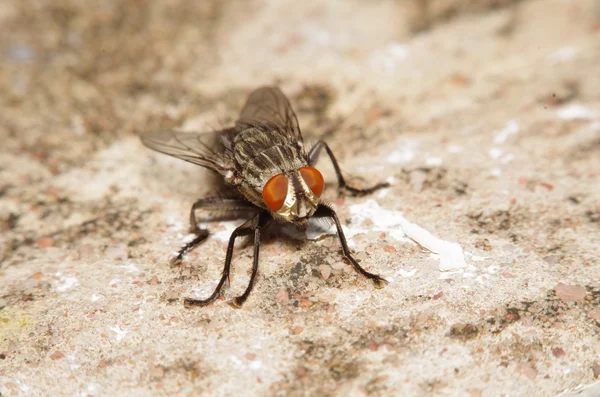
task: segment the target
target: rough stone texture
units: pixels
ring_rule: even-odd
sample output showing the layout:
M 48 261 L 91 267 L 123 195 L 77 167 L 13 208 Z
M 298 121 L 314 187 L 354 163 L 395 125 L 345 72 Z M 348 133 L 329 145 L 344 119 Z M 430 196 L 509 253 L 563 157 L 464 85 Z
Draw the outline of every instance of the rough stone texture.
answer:
M 586 291 L 585 287 L 579 286 L 559 284 L 554 289 L 556 295 L 561 299 L 565 301 L 574 301 L 576 302 L 584 300 L 586 296 Z
M 3 1 L 0 6 L 0 390 L 6 396 L 223 395 L 276 395 L 555 396 L 565 390 L 597 381 L 600 352 L 600 260 L 600 2 L 591 0 L 471 1 L 197 1 L 79 1 Z M 236 311 L 221 301 L 207 308 L 184 309 L 182 296 L 205 296 L 214 287 L 225 253 L 225 239 L 232 223 L 210 225 L 216 233 L 178 267 L 168 267 L 168 259 L 185 236 L 188 210 L 194 199 L 211 192 L 210 175 L 202 169 L 143 149 L 137 135 L 145 130 L 175 127 L 211 129 L 232 121 L 249 91 L 263 84 L 279 84 L 291 98 L 306 136 L 326 138 L 349 174 L 372 180 L 392 179 L 393 187 L 368 197 L 336 197 L 333 182 L 325 193 L 351 228 L 351 208 L 370 199 L 387 209 L 395 210 L 438 237 L 462 245 L 468 267 L 456 273 L 440 273 L 436 258 L 408 240 L 400 241 L 371 221 L 361 225 L 368 231 L 352 236 L 353 251 L 366 267 L 394 280 L 384 289 L 376 290 L 341 259 L 334 236 L 306 242 L 274 233 L 264 239 L 257 286 L 245 306 Z M 242 291 L 247 281 L 252 248 L 239 244 L 227 300 Z M 578 301 L 556 297 L 555 286 L 578 286 Z M 334 181 L 330 165 L 322 161 L 327 180 Z

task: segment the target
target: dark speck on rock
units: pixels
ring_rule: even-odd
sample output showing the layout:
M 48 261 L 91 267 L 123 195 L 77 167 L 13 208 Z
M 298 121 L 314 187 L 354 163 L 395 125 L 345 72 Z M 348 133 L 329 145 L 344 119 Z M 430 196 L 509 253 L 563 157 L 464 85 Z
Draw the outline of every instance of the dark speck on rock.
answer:
M 599 379 L 600 377 L 600 363 L 599 361 L 595 361 L 592 365 L 592 368 L 594 379 Z
M 479 332 L 478 326 L 472 324 L 468 324 L 458 323 L 460 324 L 455 324 L 451 326 L 450 330 L 447 335 L 452 338 L 463 340 L 469 340 L 475 338 Z

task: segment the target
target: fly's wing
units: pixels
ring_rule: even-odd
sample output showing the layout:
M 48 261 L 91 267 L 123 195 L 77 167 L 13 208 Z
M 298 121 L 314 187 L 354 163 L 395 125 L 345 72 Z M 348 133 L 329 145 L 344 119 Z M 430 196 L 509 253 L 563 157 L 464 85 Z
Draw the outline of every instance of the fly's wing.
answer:
M 277 127 L 289 135 L 292 140 L 300 146 L 304 145 L 297 118 L 287 98 L 279 88 L 266 86 L 254 90 L 249 96 L 236 124 L 239 126 L 260 124 L 265 125 L 272 125 Z
M 231 135 L 237 133 L 234 128 L 204 133 L 175 131 L 170 130 L 151 132 L 142 135 L 141 139 L 144 145 L 154 150 L 210 169 L 224 175 L 229 171 L 234 171 L 234 166 L 227 154 L 227 149 L 225 145 Z

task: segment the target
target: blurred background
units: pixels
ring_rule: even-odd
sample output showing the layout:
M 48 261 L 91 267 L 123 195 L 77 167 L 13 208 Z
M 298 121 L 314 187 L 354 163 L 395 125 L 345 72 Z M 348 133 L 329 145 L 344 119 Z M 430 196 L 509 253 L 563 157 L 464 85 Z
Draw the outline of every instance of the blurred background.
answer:
M 290 96 L 304 96 L 306 103 L 299 111 L 334 122 L 337 117 L 370 117 L 392 110 L 396 120 L 419 125 L 431 118 L 430 112 L 443 116 L 485 100 L 492 101 L 497 92 L 507 93 L 517 83 L 497 80 L 502 75 L 521 76 L 527 73 L 524 59 L 536 59 L 535 74 L 526 82 L 542 93 L 543 75 L 566 73 L 560 59 L 576 56 L 573 48 L 551 55 L 573 40 L 585 41 L 597 36 L 600 13 L 597 0 L 555 1 L 546 7 L 535 1 L 501 0 L 435 0 L 321 1 L 199 1 L 5 1 L 0 7 L 2 72 L 0 78 L 3 115 L 0 126 L 5 148 L 25 150 L 56 173 L 81 163 L 89 154 L 122 136 L 169 124 L 179 124 L 223 101 L 238 109 L 248 91 L 257 85 L 280 83 Z M 570 92 L 577 79 L 567 74 L 565 86 L 550 88 Z M 487 106 L 511 106 L 504 98 Z M 587 77 L 595 80 L 598 74 L 589 69 Z M 575 84 L 583 91 L 590 84 Z
M 579 384 L 593 384 L 599 377 L 600 265 L 597 252 L 600 241 L 600 0 L 212 0 L 192 1 L 178 0 L 5 0 L 0 3 L 0 392 L 9 395 L 209 395 L 216 390 L 223 395 L 466 395 L 474 397 L 503 395 L 554 395 Z M 214 238 L 177 270 L 165 264 L 185 233 L 188 210 L 194 199 L 212 191 L 205 172 L 182 162 L 155 155 L 141 145 L 137 136 L 145 131 L 176 127 L 191 130 L 211 130 L 234 121 L 249 92 L 264 84 L 280 86 L 289 97 L 307 140 L 326 139 L 350 175 L 393 182 L 390 190 L 372 197 L 382 208 L 398 211 L 442 239 L 460 243 L 469 268 L 457 274 L 440 274 L 436 263 L 417 246 L 394 240 L 374 222 L 366 223 L 353 248 L 370 268 L 396 280 L 376 294 L 342 265 L 334 238 L 304 244 L 270 239 L 255 291 L 243 310 L 229 312 L 222 303 L 202 311 L 184 311 L 180 298 L 210 287 L 224 256 L 223 241 Z M 336 198 L 333 182 L 327 193 L 349 226 L 353 216 L 349 206 L 364 203 L 367 198 Z M 238 287 L 244 283 L 249 256 L 240 254 Z

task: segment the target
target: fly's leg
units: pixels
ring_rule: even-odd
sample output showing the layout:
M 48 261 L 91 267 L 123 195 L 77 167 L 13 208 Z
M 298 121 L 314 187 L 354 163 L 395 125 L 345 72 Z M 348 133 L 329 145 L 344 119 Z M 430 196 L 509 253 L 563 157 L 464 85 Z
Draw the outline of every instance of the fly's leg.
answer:
M 336 226 L 337 231 L 342 247 L 342 252 L 344 256 L 351 264 L 356 271 L 365 277 L 373 281 L 376 288 L 381 288 L 388 284 L 387 280 L 380 276 L 369 272 L 362 268 L 352 256 L 349 248 L 340 222 L 334 210 L 328 205 L 320 203 L 313 217 L 324 217 L 333 219 Z
M 260 217 L 258 224 L 254 230 L 254 242 L 253 265 L 251 274 L 249 282 L 247 287 L 243 294 L 235 298 L 231 301 L 229 303 L 232 307 L 237 308 L 241 308 L 241 307 L 247 299 L 253 288 L 258 269 L 258 265 L 260 245 L 260 232 L 261 228 L 265 226 L 270 221 L 270 217 L 267 213 L 263 213 Z
M 199 299 L 185 298 L 184 303 L 186 307 L 193 306 L 206 306 L 218 298 L 223 287 L 229 276 L 235 240 L 238 237 L 250 235 L 254 233 L 256 237 L 256 230 L 259 230 L 261 223 L 261 214 L 258 214 L 234 230 L 230 237 L 227 250 L 223 271 L 219 282 L 213 293 L 207 299 Z M 251 283 L 247 290 L 248 295 L 256 274 L 258 257 L 258 248 L 259 242 L 255 241 L 255 254 L 253 270 L 253 274 L 251 278 Z M 247 297 L 246 293 L 239 298 L 243 298 L 239 304 L 239 307 Z
M 185 254 L 190 251 L 198 245 L 207 238 L 209 234 L 208 230 L 198 228 L 195 238 L 191 241 L 181 246 L 181 247 L 176 256 L 171 259 L 170 263 L 173 267 L 181 263 Z
M 198 226 L 196 218 L 195 211 L 205 205 L 207 201 L 212 199 L 198 199 L 192 206 L 190 212 L 190 219 L 189 232 L 195 234 L 196 236 L 193 240 L 181 246 L 181 247 L 176 256 L 170 260 L 171 265 L 178 265 L 183 260 L 183 256 L 194 248 L 208 237 L 209 233 L 207 229 L 202 229 Z
M 371 187 L 362 189 L 350 185 L 346 182 L 336 159 L 333 153 L 327 144 L 320 139 L 311 149 L 308 155 L 310 164 L 312 166 L 317 162 L 320 152 L 324 147 L 334 167 L 338 180 L 338 186 L 340 191 L 346 191 L 353 195 L 357 196 L 369 194 L 381 188 L 389 187 L 389 183 L 386 182 L 377 184 Z
M 235 240 L 237 237 L 244 236 L 251 234 L 254 230 L 253 225 L 257 217 L 252 218 L 254 219 L 249 220 L 234 230 L 230 237 L 227 250 L 225 262 L 220 281 L 212 294 L 207 299 L 199 299 L 185 298 L 184 303 L 187 306 L 204 306 L 209 304 L 218 298 L 222 288 L 229 276 Z
M 197 235 L 193 240 L 183 245 L 180 249 L 175 257 L 171 259 L 171 265 L 178 265 L 183 259 L 184 255 L 193 249 L 208 237 L 209 233 L 208 230 L 199 227 L 196 215 L 196 210 L 204 210 L 212 213 L 225 212 L 231 214 L 238 214 L 252 210 L 252 206 L 246 201 L 239 199 L 213 198 L 203 198 L 195 202 L 191 207 L 189 219 L 189 232 Z

